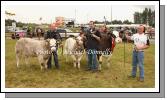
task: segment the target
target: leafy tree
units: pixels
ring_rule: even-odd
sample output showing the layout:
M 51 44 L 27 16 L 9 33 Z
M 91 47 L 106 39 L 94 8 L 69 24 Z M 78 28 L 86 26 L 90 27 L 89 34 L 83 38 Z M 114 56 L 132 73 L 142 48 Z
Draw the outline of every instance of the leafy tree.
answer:
M 149 26 L 153 26 L 154 28 L 155 22 L 155 11 L 153 11 L 149 8 L 150 9 L 146 8 L 142 11 L 144 12 L 139 13 L 141 12 L 135 12 L 134 15 L 134 23 L 137 24 L 148 24 Z
M 128 20 L 124 20 L 123 23 L 124 24 L 131 24 L 133 23 Z

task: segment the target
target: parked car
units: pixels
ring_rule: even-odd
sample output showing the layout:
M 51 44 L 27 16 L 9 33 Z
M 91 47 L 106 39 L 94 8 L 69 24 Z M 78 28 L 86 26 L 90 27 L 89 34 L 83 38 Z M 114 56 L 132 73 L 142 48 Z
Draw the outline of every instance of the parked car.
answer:
M 68 29 L 59 28 L 58 27 L 57 32 L 59 32 L 59 34 L 60 34 L 62 38 L 68 38 L 70 36 L 76 37 L 81 33 L 77 32 L 72 32 L 72 31 Z M 46 32 L 45 35 L 46 37 Z
M 14 34 L 12 34 L 11 38 L 14 39 L 18 38 L 16 39 L 18 39 L 22 37 L 25 37 L 26 33 L 26 30 L 17 30 L 17 32 L 16 30 Z

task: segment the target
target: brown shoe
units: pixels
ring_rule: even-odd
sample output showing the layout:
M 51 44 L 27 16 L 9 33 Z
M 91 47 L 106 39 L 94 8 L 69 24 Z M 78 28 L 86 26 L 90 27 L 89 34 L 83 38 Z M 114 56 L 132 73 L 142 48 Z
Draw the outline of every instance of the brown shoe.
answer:
M 144 82 L 144 78 L 138 78 L 138 81 L 143 82 Z

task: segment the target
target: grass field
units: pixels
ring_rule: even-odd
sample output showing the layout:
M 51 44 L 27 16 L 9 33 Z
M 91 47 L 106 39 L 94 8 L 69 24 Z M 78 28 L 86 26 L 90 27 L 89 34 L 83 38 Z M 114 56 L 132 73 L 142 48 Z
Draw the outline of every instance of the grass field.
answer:
M 155 48 L 154 44 L 151 45 L 149 49 L 145 50 L 145 64 L 144 62 L 145 70 L 145 80 L 146 81 L 142 82 L 137 81 L 137 78 L 133 79 L 128 79 L 127 77 L 131 72 L 132 48 L 132 44 L 128 43 L 129 44 L 125 44 L 125 60 L 124 57 L 124 43 L 118 44 L 116 45 L 111 61 L 111 65 L 110 67 L 106 67 L 106 63 L 104 62 L 102 66 L 102 71 L 97 73 L 92 73 L 88 71 L 85 71 L 87 64 L 86 60 L 85 55 L 81 61 L 81 70 L 77 70 L 77 69 L 73 67 L 72 60 L 67 63 L 65 62 L 65 58 L 63 55 L 59 54 L 59 62 L 61 66 L 60 70 L 57 70 L 54 66 L 49 70 L 41 71 L 37 58 L 31 58 L 30 64 L 32 64 L 30 66 L 26 66 L 23 59 L 21 62 L 20 68 L 16 68 L 16 61 L 15 57 L 14 48 L 16 41 L 16 40 L 5 39 L 5 43 L 5 87 L 8 88 L 133 88 L 154 88 L 155 84 L 155 52 L 154 48 Z M 138 77 L 139 73 L 139 71 L 137 75 Z M 52 65 L 54 65 L 53 61 Z

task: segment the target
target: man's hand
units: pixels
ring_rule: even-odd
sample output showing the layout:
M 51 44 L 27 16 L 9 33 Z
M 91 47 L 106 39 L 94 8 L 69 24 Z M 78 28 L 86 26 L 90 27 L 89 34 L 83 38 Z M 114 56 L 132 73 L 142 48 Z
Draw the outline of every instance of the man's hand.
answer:
M 93 37 L 99 41 L 100 41 L 100 37 L 99 37 L 94 34 L 92 34 L 92 38 Z
M 135 50 L 142 50 L 142 46 L 136 45 L 135 46 Z
M 136 45 L 135 46 L 135 50 L 141 50 L 146 49 L 150 46 L 142 44 L 138 44 Z
M 95 38 L 97 36 L 94 34 L 91 35 Z

